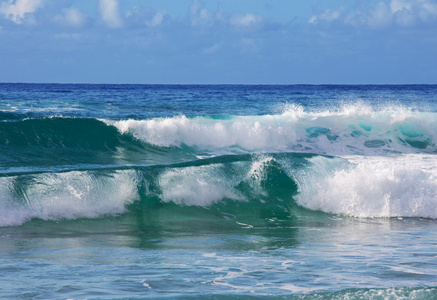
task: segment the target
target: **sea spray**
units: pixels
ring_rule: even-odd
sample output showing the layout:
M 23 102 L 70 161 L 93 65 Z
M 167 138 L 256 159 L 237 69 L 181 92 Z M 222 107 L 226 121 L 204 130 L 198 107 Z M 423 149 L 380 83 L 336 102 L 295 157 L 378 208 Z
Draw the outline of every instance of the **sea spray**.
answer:
M 410 217 L 437 218 L 437 161 L 433 156 L 411 155 L 396 157 L 352 157 L 348 158 L 354 163 L 339 169 L 325 168 L 326 161 L 317 157 L 309 159 L 315 164 L 311 167 L 312 171 L 298 180 L 299 188 L 299 193 L 296 197 L 297 203 L 312 210 L 320 210 L 328 213 L 341 214 L 358 217 Z

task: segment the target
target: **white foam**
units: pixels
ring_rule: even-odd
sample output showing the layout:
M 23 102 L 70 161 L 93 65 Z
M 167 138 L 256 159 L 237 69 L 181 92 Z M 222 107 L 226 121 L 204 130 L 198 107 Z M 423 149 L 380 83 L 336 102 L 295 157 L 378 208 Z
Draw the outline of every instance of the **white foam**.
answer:
M 174 169 L 170 169 L 159 175 L 158 180 L 160 186 L 161 192 L 160 196 L 163 202 L 173 202 L 179 205 L 196 206 L 206 207 L 218 202 L 224 198 L 240 200 L 244 200 L 243 196 L 235 190 L 235 186 L 238 179 L 226 173 L 224 165 L 211 165 L 207 166 L 190 167 Z
M 252 116 L 236 116 L 225 119 L 213 119 L 206 117 L 188 118 L 184 116 L 139 120 L 104 121 L 108 124 L 116 126 L 121 133 L 128 133 L 145 142 L 162 147 L 179 147 L 183 145 L 200 148 L 215 153 L 223 150 L 237 148 L 244 151 L 272 152 L 277 151 L 310 152 L 322 154 L 339 155 L 356 154 L 369 155 L 380 155 L 388 151 L 395 151 L 407 153 L 417 153 L 421 151 L 420 147 L 412 148 L 411 143 L 422 143 L 428 152 L 436 150 L 434 142 L 437 138 L 437 118 L 435 114 L 415 112 L 408 108 L 396 106 L 375 109 L 368 105 L 359 102 L 354 104 L 345 105 L 334 111 L 329 110 L 319 111 L 307 111 L 298 105 L 288 105 L 281 114 L 274 115 Z
M 301 205 L 312 210 L 319 210 L 330 213 L 342 214 L 359 217 L 414 217 L 437 218 L 437 158 L 432 155 L 416 155 L 411 154 L 395 157 L 347 157 L 353 164 L 346 168 L 342 167 L 336 169 L 326 165 L 330 161 L 317 156 L 311 160 L 314 165 L 307 175 L 298 179 L 299 193 L 295 200 Z
M 114 122 L 113 124 L 123 133 L 129 132 L 139 139 L 151 144 L 165 147 L 186 145 L 189 146 L 196 146 L 204 148 L 223 148 L 237 146 L 247 150 L 262 149 L 268 147 L 268 145 L 279 145 L 282 143 L 278 140 L 296 142 L 296 138 L 293 131 L 289 131 L 277 125 L 277 116 L 251 117 L 236 117 L 229 120 L 215 120 L 203 117 L 198 117 L 191 119 L 184 116 L 179 117 L 145 120 L 130 120 Z
M 13 226 L 20 225 L 33 218 L 39 218 L 45 220 L 52 220 L 84 218 L 94 218 L 109 214 L 116 214 L 124 212 L 126 204 L 130 203 L 138 198 L 137 189 L 137 177 L 134 171 L 120 171 L 110 174 L 97 176 L 90 172 L 75 171 L 66 173 L 42 174 L 26 178 L 8 177 L 0 178 L 0 226 Z
M 218 164 L 169 169 L 159 175 L 158 180 L 161 192 L 160 196 L 163 202 L 172 202 L 181 205 L 208 207 L 224 199 L 230 199 L 236 201 L 248 201 L 247 195 L 238 190 L 237 186 L 243 182 L 249 185 L 252 193 L 256 196 L 265 195 L 266 193 L 261 183 L 266 176 L 265 166 L 273 159 L 266 155 L 260 155 L 251 162 L 236 162 L 231 165 L 223 164 Z

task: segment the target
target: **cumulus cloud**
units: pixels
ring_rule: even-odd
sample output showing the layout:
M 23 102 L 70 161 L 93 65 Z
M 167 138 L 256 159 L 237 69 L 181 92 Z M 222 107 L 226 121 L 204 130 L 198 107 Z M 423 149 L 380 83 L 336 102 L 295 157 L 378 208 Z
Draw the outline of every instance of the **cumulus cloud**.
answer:
M 349 12 L 341 19 L 345 24 L 357 27 L 362 26 L 366 26 L 373 29 L 383 28 L 392 24 L 393 14 L 389 7 L 384 2 L 380 2 L 375 5 L 367 10 Z
M 8 19 L 18 24 L 21 24 L 25 17 L 30 14 L 36 11 L 43 4 L 43 0 L 18 0 L 14 1 L 10 0 L 0 3 L 0 13 L 4 15 Z
M 336 10 L 325 10 L 312 16 L 307 22 L 311 24 L 327 24 L 335 21 L 343 23 L 347 25 L 356 26 L 366 26 L 370 28 L 376 29 L 394 25 L 404 27 L 409 27 L 419 23 L 425 23 L 437 19 L 437 0 L 392 0 L 387 4 L 382 1 L 371 7 L 361 7 L 361 9 L 351 11 L 343 7 Z
M 162 24 L 167 13 L 165 10 L 161 10 L 157 12 L 156 12 L 153 17 L 149 20 L 146 21 L 146 25 L 150 27 L 153 27 L 158 26 Z
M 190 8 L 190 17 L 191 25 L 194 26 L 209 26 L 213 25 L 214 21 L 214 14 L 209 11 L 205 8 L 204 8 L 202 3 L 196 0 L 194 0 L 191 5 Z
M 62 14 L 59 14 L 54 17 L 55 22 L 62 25 L 70 27 L 81 27 L 85 25 L 87 21 L 87 16 L 83 13 L 77 9 L 73 7 L 71 7 L 62 10 Z
M 230 15 L 223 11 L 220 5 L 216 11 L 211 11 L 205 8 L 202 2 L 194 0 L 191 5 L 189 9 L 190 22 L 193 27 L 201 27 L 205 28 L 212 27 L 218 24 L 225 25 L 229 25 L 234 28 L 241 30 L 250 30 L 254 29 L 259 28 L 263 25 L 264 21 L 262 17 L 251 13 Z
M 340 17 L 342 12 L 342 8 L 338 9 L 340 10 L 329 10 L 329 9 L 322 12 L 321 14 L 317 15 L 313 15 L 308 22 L 312 24 L 315 24 L 322 21 L 322 22 L 327 21 L 325 22 L 330 22 L 336 20 Z
M 247 13 L 249 14 L 241 15 L 236 15 L 232 16 L 230 20 L 230 24 L 238 28 L 252 28 L 261 25 L 263 21 L 262 17 L 251 14 Z
M 402 26 L 407 26 L 414 25 L 417 21 L 423 22 L 427 22 L 433 19 L 437 19 L 437 1 L 433 0 L 392 0 L 390 4 L 390 8 L 395 15 L 395 22 Z
M 125 25 L 132 27 L 145 27 L 143 26 L 152 27 L 156 27 L 162 25 L 169 17 L 167 11 L 163 9 L 156 11 L 152 8 L 146 8 L 139 6 L 134 6 L 129 9 L 126 13 Z
M 118 28 L 123 26 L 123 22 L 120 16 L 119 9 L 119 4 L 117 0 L 99 0 L 99 2 L 98 9 L 103 21 L 105 22 L 108 27 L 114 28 Z

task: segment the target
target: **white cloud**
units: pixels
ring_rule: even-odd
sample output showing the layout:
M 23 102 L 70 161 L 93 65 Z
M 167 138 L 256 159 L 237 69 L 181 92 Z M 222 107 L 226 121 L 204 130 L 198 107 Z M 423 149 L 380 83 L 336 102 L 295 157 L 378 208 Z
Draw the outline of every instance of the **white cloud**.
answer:
M 119 4 L 117 0 L 99 0 L 99 4 L 98 6 L 99 12 L 103 20 L 107 25 L 109 27 L 114 28 L 118 28 L 123 26 L 123 22 L 120 16 L 119 11 Z
M 0 3 L 0 13 L 4 15 L 8 19 L 9 19 L 18 24 L 21 24 L 26 15 L 34 12 L 42 5 L 43 1 L 41 0 L 18 0 L 14 1 L 10 0 L 9 1 Z
M 165 10 L 161 10 L 157 12 L 156 13 L 151 20 L 146 21 L 146 25 L 150 27 L 153 27 L 161 25 L 164 20 L 164 16 L 165 17 L 167 13 Z
M 390 3 L 391 12 L 393 13 L 395 23 L 400 26 L 407 27 L 412 26 L 419 22 L 428 22 L 437 19 L 437 2 L 434 0 L 392 0 Z
M 381 28 L 385 27 L 391 24 L 393 16 L 388 7 L 385 3 L 380 2 L 372 9 L 368 12 L 367 18 L 366 22 L 369 27 L 374 29 Z
M 433 19 L 437 19 L 437 4 L 435 0 L 391 0 L 390 7 L 395 17 L 395 21 L 398 25 L 406 27 L 413 25 L 419 21 L 423 22 L 427 22 Z
M 422 4 L 423 9 L 430 14 L 431 14 L 435 16 L 437 15 L 437 3 L 434 3 L 430 1 L 423 1 Z
M 417 16 L 409 11 L 410 10 L 402 9 L 404 10 L 397 11 L 394 15 L 394 19 L 396 24 L 402 27 L 408 27 L 412 26 L 416 23 L 417 19 Z
M 190 15 L 191 25 L 194 26 L 211 26 L 214 22 L 214 18 L 213 14 L 203 7 L 203 4 L 197 0 L 194 0 L 191 5 L 190 8 Z
M 389 6 L 382 2 L 379 2 L 373 7 L 367 10 L 355 11 L 350 12 L 342 19 L 346 25 L 350 25 L 356 27 L 364 26 L 368 27 L 372 29 L 378 29 L 386 27 L 392 24 L 393 20 L 393 14 Z
M 331 22 L 340 18 L 342 8 L 338 10 L 327 10 L 323 11 L 320 15 L 313 15 L 308 22 L 312 24 L 316 24 L 320 21 L 325 22 Z
M 414 1 L 402 0 L 392 0 L 390 3 L 390 7 L 392 12 L 394 13 L 398 11 L 405 10 L 403 9 L 409 10 L 411 11 L 413 3 L 412 2 Z
M 245 30 L 257 28 L 263 25 L 264 19 L 260 16 L 249 13 L 245 14 L 237 14 L 230 16 L 224 12 L 220 5 L 216 11 L 211 11 L 205 8 L 204 7 L 203 3 L 197 0 L 194 0 L 191 5 L 189 10 L 190 14 L 190 22 L 193 27 L 211 27 L 217 24 L 223 24 L 230 25 L 236 28 Z
M 336 10 L 325 10 L 318 14 L 312 16 L 307 22 L 315 25 L 322 23 L 326 24 L 337 20 L 347 25 L 356 26 L 366 26 L 375 29 L 386 27 L 394 24 L 403 27 L 409 27 L 415 25 L 418 21 L 427 22 L 437 18 L 437 5 L 436 0 L 392 0 L 387 4 L 381 1 L 369 8 L 363 5 L 360 10 L 352 10 L 342 7 Z
M 230 24 L 238 28 L 249 28 L 260 25 L 264 22 L 263 21 L 262 17 L 251 14 L 247 13 L 249 14 L 241 15 L 236 15 L 232 16 L 230 20 Z
M 56 22 L 65 26 L 74 27 L 80 27 L 84 26 L 87 20 L 87 19 L 86 15 L 77 9 L 73 7 L 69 8 L 67 8 L 62 10 L 62 14 L 57 15 L 53 18 Z
M 132 6 L 126 13 L 125 25 L 128 27 L 134 27 L 136 28 L 145 26 L 150 27 L 156 27 L 161 25 L 167 20 L 169 16 L 166 10 L 160 10 L 156 11 L 152 8 L 146 8 L 139 6 Z

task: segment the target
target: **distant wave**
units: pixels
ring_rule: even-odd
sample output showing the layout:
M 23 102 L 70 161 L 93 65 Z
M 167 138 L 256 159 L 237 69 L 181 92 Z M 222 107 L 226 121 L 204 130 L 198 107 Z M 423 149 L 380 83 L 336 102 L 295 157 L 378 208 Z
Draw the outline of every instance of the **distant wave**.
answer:
M 307 112 L 302 107 L 294 105 L 288 106 L 283 113 L 275 115 L 247 116 L 200 117 L 188 118 L 184 116 L 143 120 L 136 120 L 104 121 L 108 124 L 115 126 L 123 134 L 130 134 L 141 141 L 154 145 L 164 147 L 174 147 L 188 146 L 215 153 L 222 151 L 273 152 L 307 152 L 331 155 L 345 155 L 349 154 L 368 155 L 379 155 L 389 153 L 417 153 L 422 152 L 431 153 L 436 151 L 437 127 L 437 114 L 431 113 L 416 112 L 404 107 L 387 107 L 377 110 L 363 104 L 356 104 L 343 107 L 333 111 Z
M 384 155 L 388 153 L 435 153 L 437 136 L 437 113 L 419 112 L 403 107 L 388 107 L 376 109 L 363 104 L 355 104 L 332 111 L 328 110 L 316 112 L 308 111 L 299 106 L 289 105 L 282 113 L 274 115 L 246 116 L 206 116 L 192 117 L 180 116 L 139 120 L 102 120 L 82 118 L 63 118 L 59 117 L 0 122 L 0 145 L 7 146 L 9 150 L 20 151 L 19 147 L 56 148 L 85 149 L 89 151 L 111 152 L 144 148 L 149 152 L 152 147 L 156 149 L 171 148 L 184 148 L 192 153 L 224 154 L 237 153 L 290 152 L 313 153 L 331 155 Z

